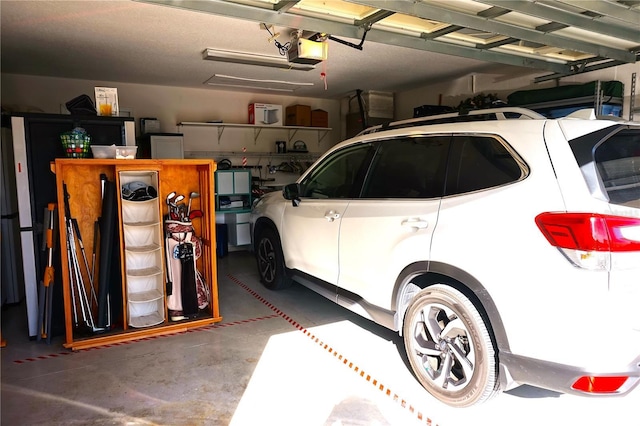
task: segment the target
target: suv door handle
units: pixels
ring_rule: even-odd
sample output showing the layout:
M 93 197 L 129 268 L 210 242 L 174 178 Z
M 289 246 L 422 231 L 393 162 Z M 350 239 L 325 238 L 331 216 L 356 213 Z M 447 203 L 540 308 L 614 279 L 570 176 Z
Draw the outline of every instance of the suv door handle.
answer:
M 324 217 L 330 222 L 332 222 L 335 220 L 340 218 L 340 214 L 332 210 L 331 210 L 327 212 L 326 212 Z
M 401 222 L 402 226 L 412 228 L 412 229 L 417 231 L 419 229 L 426 229 L 428 226 L 428 222 L 424 220 L 417 218 L 409 218 L 411 219 L 406 219 Z

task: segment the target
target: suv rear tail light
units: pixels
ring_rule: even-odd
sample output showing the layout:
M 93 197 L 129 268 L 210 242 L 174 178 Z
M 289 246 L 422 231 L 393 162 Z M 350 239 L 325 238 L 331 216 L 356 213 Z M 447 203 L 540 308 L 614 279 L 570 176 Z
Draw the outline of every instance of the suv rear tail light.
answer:
M 600 377 L 588 376 L 582 376 L 572 386 L 573 389 L 584 392 L 591 393 L 613 393 L 619 390 L 627 380 L 629 376 Z
M 569 260 L 577 266 L 589 269 L 604 269 L 609 270 L 611 265 L 611 254 L 616 253 L 640 252 L 640 218 L 635 218 L 589 213 L 573 213 L 547 212 L 539 215 L 535 218 L 536 223 L 550 244 L 561 250 Z

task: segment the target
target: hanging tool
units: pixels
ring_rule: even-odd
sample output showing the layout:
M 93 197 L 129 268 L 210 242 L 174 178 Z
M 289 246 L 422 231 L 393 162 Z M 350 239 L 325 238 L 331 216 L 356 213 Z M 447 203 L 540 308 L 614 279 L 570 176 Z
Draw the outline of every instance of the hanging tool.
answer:
M 100 232 L 100 217 L 98 217 L 94 223 L 93 244 L 92 256 L 91 275 L 93 284 L 95 289 L 97 283 L 96 278 L 96 263 L 98 260 L 98 249 L 99 245 L 98 243 Z M 100 175 L 101 201 L 104 199 L 105 183 L 107 180 L 106 174 L 102 173 Z
M 75 325 L 78 325 L 75 299 L 77 295 L 83 320 L 86 326 L 90 328 L 93 332 L 105 330 L 102 328 L 96 327 L 91 306 L 84 281 L 81 266 L 78 257 L 76 245 L 77 240 L 82 251 L 87 275 L 91 274 L 84 250 L 84 246 L 79 235 L 79 228 L 76 220 L 71 215 L 69 204 L 69 200 L 70 196 L 65 183 L 63 183 L 64 201 L 66 232 L 68 260 L 69 264 L 70 281 L 72 286 L 71 290 L 73 299 Z M 90 279 L 91 289 L 95 297 L 95 295 L 92 284 Z M 78 238 L 75 237 L 77 232 Z
M 73 218 L 72 222 L 75 232 L 76 239 L 80 247 L 82 256 L 86 270 L 88 274 L 89 278 L 90 287 L 92 298 L 91 309 L 93 306 L 94 301 L 97 306 L 97 296 L 94 287 L 94 283 L 93 276 L 90 269 L 84 245 L 78 224 L 77 219 Z
M 95 270 L 96 265 L 98 241 L 99 233 L 99 217 L 94 223 L 93 244 L 92 253 L 91 276 L 92 282 L 92 286 L 95 286 L 96 280 L 95 274 L 96 268 Z
M 111 326 L 111 282 L 117 278 L 112 277 L 112 269 L 118 269 L 112 264 L 118 261 L 114 257 L 114 242 L 117 232 L 115 219 L 117 215 L 116 207 L 117 205 L 115 184 L 109 180 L 106 174 L 102 173 L 100 176 L 101 186 L 101 213 L 98 219 L 99 227 L 99 246 L 98 250 L 99 254 L 98 277 L 98 298 L 97 325 L 100 330 L 108 330 Z
M 74 326 L 78 328 L 78 317 L 76 301 L 75 286 L 75 275 L 73 272 L 73 263 L 71 257 L 71 248 L 69 243 L 68 226 L 66 226 L 66 237 L 67 245 L 66 243 L 67 259 L 67 265 L 69 273 L 69 279 L 71 295 L 71 299 L 73 312 Z M 66 225 L 66 218 L 65 223 Z
M 56 240 L 55 226 L 57 221 L 57 207 L 55 203 L 49 203 L 45 213 L 45 225 L 46 229 L 44 237 L 45 248 L 47 252 L 47 263 L 40 286 L 39 299 L 39 323 L 41 327 L 41 331 L 37 336 L 37 340 L 46 339 L 46 343 L 50 345 L 51 339 L 52 304 L 53 296 L 54 272 L 53 262 Z

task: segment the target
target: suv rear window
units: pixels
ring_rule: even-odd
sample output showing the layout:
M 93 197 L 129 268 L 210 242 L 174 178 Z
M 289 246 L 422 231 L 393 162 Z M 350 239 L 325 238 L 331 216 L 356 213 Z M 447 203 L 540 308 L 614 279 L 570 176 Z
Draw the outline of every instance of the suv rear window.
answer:
M 447 175 L 446 195 L 452 195 L 475 191 L 499 186 L 520 180 L 525 174 L 526 169 L 523 162 L 516 159 L 510 151 L 498 138 L 489 136 L 462 135 L 454 136 Z
M 617 133 L 603 142 L 596 148 L 594 157 L 599 175 L 611 203 L 640 208 L 640 130 L 634 129 L 627 129 Z
M 443 193 L 445 171 L 451 136 L 430 136 L 428 137 L 411 137 L 388 140 L 381 142 L 375 156 L 362 192 L 362 198 L 428 198 L 441 197 Z

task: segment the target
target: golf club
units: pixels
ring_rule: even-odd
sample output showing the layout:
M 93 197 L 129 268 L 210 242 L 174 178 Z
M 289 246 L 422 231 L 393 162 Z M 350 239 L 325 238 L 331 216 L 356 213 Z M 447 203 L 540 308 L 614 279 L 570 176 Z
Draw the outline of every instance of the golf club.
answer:
M 171 206 L 172 208 L 170 212 L 170 218 L 174 220 L 180 220 L 180 214 L 178 206 L 178 203 L 182 201 L 185 197 L 182 195 L 177 195 L 171 202 Z
M 176 193 L 173 191 L 169 193 L 166 198 L 166 203 L 168 207 L 168 217 L 171 218 L 172 206 L 171 200 L 176 196 Z
M 189 216 L 191 212 L 192 200 L 195 198 L 199 198 L 200 196 L 199 192 L 193 191 L 190 194 L 188 202 L 187 216 Z

